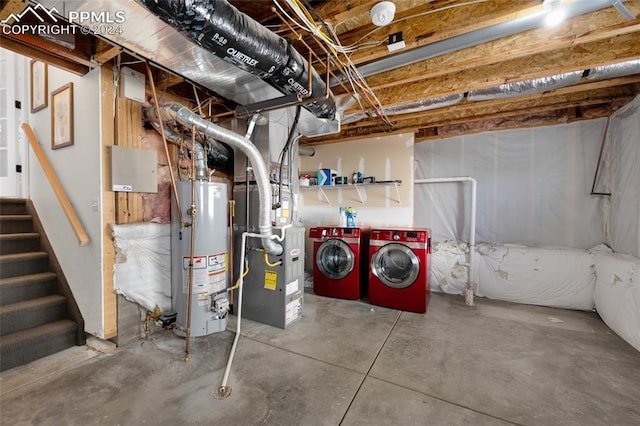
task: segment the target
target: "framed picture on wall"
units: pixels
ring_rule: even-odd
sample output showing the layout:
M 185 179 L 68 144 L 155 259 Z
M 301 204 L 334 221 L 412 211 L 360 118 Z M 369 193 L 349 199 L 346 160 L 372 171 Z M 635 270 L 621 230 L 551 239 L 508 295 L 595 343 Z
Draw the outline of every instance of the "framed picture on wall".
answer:
M 52 149 L 56 149 L 68 146 L 73 145 L 74 141 L 74 118 L 73 95 L 73 83 L 69 83 L 51 92 L 52 105 L 51 112 L 51 125 L 52 133 L 51 137 Z
M 32 60 L 30 63 L 30 108 L 31 114 L 48 107 L 48 68 L 46 63 L 36 60 Z

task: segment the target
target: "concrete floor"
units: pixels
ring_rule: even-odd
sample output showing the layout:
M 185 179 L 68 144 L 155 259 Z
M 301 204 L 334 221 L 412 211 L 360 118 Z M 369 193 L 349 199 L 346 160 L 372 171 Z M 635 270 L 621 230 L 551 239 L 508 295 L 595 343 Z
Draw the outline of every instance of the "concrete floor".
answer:
M 77 348 L 0 374 L 1 423 L 9 425 L 139 425 L 144 424 L 177 425 L 223 424 L 234 425 L 459 425 L 640 425 L 640 353 L 611 332 L 595 314 L 529 306 L 479 299 L 474 307 L 465 306 L 462 297 L 434 294 L 426 314 L 407 313 L 356 302 L 306 295 L 304 319 L 285 331 L 246 320 L 229 383 L 233 392 L 227 400 L 215 400 L 212 395 L 219 385 L 233 338 L 232 331 L 193 340 L 190 363 L 183 362 L 184 341 L 165 331 L 154 333 L 149 341 L 137 341 L 104 355 L 87 347 Z M 230 321 L 229 330 L 234 330 L 235 321 Z

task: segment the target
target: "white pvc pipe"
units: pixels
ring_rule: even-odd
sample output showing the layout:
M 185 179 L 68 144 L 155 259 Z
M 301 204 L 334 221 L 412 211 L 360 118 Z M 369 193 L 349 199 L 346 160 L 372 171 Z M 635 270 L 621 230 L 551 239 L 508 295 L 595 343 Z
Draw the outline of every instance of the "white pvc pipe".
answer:
M 475 258 L 476 216 L 477 190 L 477 183 L 476 179 L 467 176 L 467 177 L 430 178 L 413 180 L 415 184 L 428 184 L 439 183 L 462 182 L 471 182 L 471 208 L 469 250 L 468 265 L 468 279 L 467 286 L 465 290 L 465 301 L 467 305 L 473 305 L 474 291 L 476 286 L 473 280 L 475 273 Z
M 228 380 L 240 335 L 241 328 L 242 301 L 244 277 L 244 267 L 246 252 L 246 241 L 247 237 L 252 237 L 264 239 L 264 234 L 244 232 L 242 235 L 241 250 L 241 256 L 238 286 L 238 306 L 236 332 L 221 384 L 218 390 L 217 395 L 222 398 L 226 398 L 230 395 L 231 389 L 227 387 Z M 269 238 L 283 242 L 285 235 L 285 230 L 293 225 L 289 224 L 282 227 L 280 236 L 273 234 Z

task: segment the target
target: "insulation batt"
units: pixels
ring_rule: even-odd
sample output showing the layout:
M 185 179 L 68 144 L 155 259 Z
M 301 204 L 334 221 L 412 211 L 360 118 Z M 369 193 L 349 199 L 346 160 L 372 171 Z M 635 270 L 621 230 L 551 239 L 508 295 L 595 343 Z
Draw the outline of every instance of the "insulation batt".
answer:
M 483 297 L 520 303 L 579 310 L 592 310 L 594 306 L 594 297 L 595 275 L 593 267 L 594 259 L 590 251 L 565 248 L 535 248 L 518 245 L 485 244 L 476 246 L 476 272 L 473 282 L 477 283 L 476 295 Z M 431 259 L 431 274 L 430 290 L 462 295 L 467 284 L 467 267 L 463 266 L 467 260 L 468 246 L 465 242 L 448 241 L 434 244 Z
M 632 256 L 603 251 L 595 252 L 595 268 L 597 278 L 595 288 L 595 305 L 599 314 L 606 324 L 617 334 L 638 350 L 640 351 L 640 258 Z
M 116 254 L 116 261 L 114 267 L 114 286 L 117 293 L 153 312 L 156 305 L 164 312 L 171 312 L 171 271 L 170 224 L 140 223 L 137 224 L 112 225 Z

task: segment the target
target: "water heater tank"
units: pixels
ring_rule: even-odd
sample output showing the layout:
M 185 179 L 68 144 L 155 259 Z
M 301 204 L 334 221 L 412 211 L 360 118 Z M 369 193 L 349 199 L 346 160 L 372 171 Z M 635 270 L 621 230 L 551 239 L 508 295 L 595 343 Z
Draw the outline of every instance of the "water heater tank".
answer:
M 195 203 L 196 214 L 193 226 L 181 226 L 174 198 L 172 205 L 171 243 L 172 255 L 172 310 L 177 313 L 177 334 L 183 335 L 187 327 L 187 315 L 189 295 L 189 282 L 191 258 L 191 232 L 195 237 L 193 255 L 193 273 L 192 284 L 190 336 L 194 338 L 226 330 L 229 305 L 229 239 L 227 185 L 220 183 L 195 181 Z M 184 222 L 189 223 L 191 219 L 188 212 L 192 204 L 192 181 L 178 181 L 176 185 Z

